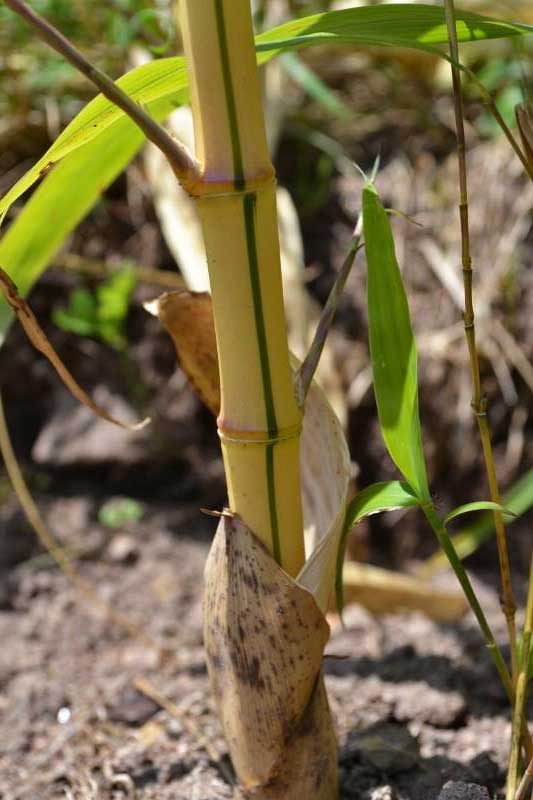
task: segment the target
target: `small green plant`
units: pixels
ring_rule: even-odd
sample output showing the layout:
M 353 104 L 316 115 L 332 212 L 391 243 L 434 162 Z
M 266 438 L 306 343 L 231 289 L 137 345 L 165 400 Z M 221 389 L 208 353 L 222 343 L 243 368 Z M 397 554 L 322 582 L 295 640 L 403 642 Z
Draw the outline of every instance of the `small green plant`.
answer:
M 136 284 L 135 270 L 129 266 L 124 266 L 98 285 L 94 292 L 84 288 L 75 289 L 71 294 L 68 306 L 54 308 L 53 321 L 64 330 L 80 335 L 98 338 L 119 350 L 123 350 L 127 344 L 124 331 L 132 293 Z
M 100 508 L 98 512 L 98 520 L 101 525 L 113 530 L 119 529 L 129 523 L 137 523 L 142 519 L 143 513 L 143 508 L 141 504 L 133 498 L 124 497 L 113 498 L 105 502 Z
M 145 135 L 163 151 L 181 183 L 194 200 L 202 224 L 212 287 L 212 309 L 205 296 L 186 295 L 189 312 L 202 303 L 201 339 L 216 330 L 218 357 L 211 351 L 209 366 L 216 365 L 204 395 L 216 414 L 227 479 L 230 511 L 223 512 L 206 568 L 205 629 L 206 658 L 221 723 L 241 786 L 260 800 L 333 800 L 337 794 L 336 742 L 320 669 L 329 631 L 325 616 L 336 577 L 338 603 L 342 606 L 341 570 L 347 531 L 364 516 L 393 508 L 420 507 L 454 570 L 475 615 L 514 711 L 507 800 L 516 800 L 521 748 L 531 761 L 533 748 L 524 713 L 531 640 L 532 587 L 519 656 L 504 526 L 505 509 L 496 485 L 486 406 L 481 389 L 474 325 L 461 76 L 458 42 L 530 35 L 533 27 L 460 12 L 447 0 L 444 7 L 405 4 L 361 7 L 295 19 L 257 36 L 254 44 L 249 0 L 180 0 L 178 5 L 186 58 L 161 59 L 133 71 L 115 84 L 20 0 L 4 0 L 102 91 L 69 125 L 43 157 L 0 201 L 2 218 L 12 203 L 45 174 L 45 179 L 0 243 L 0 260 L 25 294 L 69 231 L 140 148 Z M 415 48 L 447 58 L 452 67 L 458 138 L 466 336 L 472 361 L 473 402 L 487 468 L 491 499 L 458 507 L 443 520 L 432 499 L 425 461 L 418 407 L 417 350 L 389 218 L 371 177 L 362 191 L 362 234 L 366 251 L 370 347 L 378 416 L 385 444 L 404 480 L 365 487 L 349 504 L 350 460 L 342 429 L 312 377 L 341 291 L 362 239 L 358 230 L 307 357 L 300 365 L 289 354 L 285 326 L 276 220 L 275 178 L 267 147 L 256 64 L 297 48 L 345 42 Z M 448 532 L 448 523 L 458 515 L 486 509 L 494 513 L 502 570 L 504 602 L 511 650 L 511 668 L 507 665 Z M 78 295 L 59 320 L 109 340 L 118 336 L 126 305 L 126 289 L 107 286 L 97 296 Z M 195 125 L 196 159 L 158 125 L 175 106 L 191 99 Z M 484 87 L 472 76 L 530 177 L 533 166 Z M 10 278 L 3 281 L 10 306 L 0 307 L 0 331 L 5 334 L 14 310 L 26 311 Z M 176 296 L 166 296 L 151 307 L 173 332 Z M 42 221 L 52 206 L 59 221 L 53 228 Z

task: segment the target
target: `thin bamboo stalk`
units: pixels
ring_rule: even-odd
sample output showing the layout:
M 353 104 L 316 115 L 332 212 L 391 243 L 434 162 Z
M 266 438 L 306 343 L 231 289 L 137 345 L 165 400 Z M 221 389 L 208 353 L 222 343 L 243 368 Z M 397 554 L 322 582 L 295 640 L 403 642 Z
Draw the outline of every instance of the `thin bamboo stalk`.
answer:
M 483 452 L 491 498 L 495 502 L 501 505 L 501 497 L 497 480 L 487 412 L 487 401 L 482 392 L 479 360 L 476 341 L 475 316 L 473 301 L 473 270 L 470 241 L 467 166 L 466 161 L 466 143 L 460 70 L 458 66 L 459 57 L 454 4 L 453 0 L 444 0 L 445 11 L 450 43 L 450 51 L 453 62 L 451 66 L 452 74 L 455 118 L 457 131 L 457 153 L 459 170 L 461 238 L 462 244 L 462 260 L 465 306 L 464 318 L 465 332 L 469 353 L 473 388 L 471 405 L 477 421 Z M 515 617 L 516 607 L 513 594 L 505 528 L 502 515 L 495 511 L 494 518 L 502 583 L 503 609 L 506 620 L 510 645 L 512 681 L 516 682 L 518 671 L 518 655 Z
M 299 468 L 299 439 L 302 415 L 296 403 L 289 360 L 283 304 L 276 213 L 274 171 L 268 154 L 248 0 L 180 0 L 178 7 L 188 65 L 195 133 L 195 147 L 201 174 L 193 190 L 202 225 L 209 266 L 221 379 L 221 411 L 218 420 L 231 508 L 263 542 L 288 574 L 296 575 L 304 561 Z

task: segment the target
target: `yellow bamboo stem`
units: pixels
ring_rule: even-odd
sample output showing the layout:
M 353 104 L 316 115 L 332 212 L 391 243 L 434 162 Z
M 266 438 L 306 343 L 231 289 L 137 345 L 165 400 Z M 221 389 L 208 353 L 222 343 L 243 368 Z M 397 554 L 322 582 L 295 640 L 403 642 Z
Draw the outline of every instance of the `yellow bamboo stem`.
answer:
M 254 48 L 249 0 L 179 0 L 178 7 L 188 65 L 195 133 L 195 144 L 200 176 L 193 189 L 202 225 L 210 274 L 221 379 L 221 411 L 218 422 L 226 472 L 230 506 L 258 536 L 288 573 L 296 575 L 304 562 L 299 465 L 299 442 L 301 415 L 296 402 L 290 368 L 282 295 L 274 172 L 268 152 Z

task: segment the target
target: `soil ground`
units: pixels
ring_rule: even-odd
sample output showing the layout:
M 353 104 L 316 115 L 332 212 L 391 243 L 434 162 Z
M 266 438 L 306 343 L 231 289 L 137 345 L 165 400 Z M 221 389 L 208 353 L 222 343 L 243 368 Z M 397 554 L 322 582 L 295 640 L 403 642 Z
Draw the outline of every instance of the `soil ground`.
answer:
M 212 521 L 200 520 L 194 533 L 186 522 L 172 530 L 155 520 L 133 526 L 106 542 L 86 526 L 84 497 L 51 502 L 47 516 L 69 520 L 71 544 L 84 547 L 92 536 L 94 548 L 79 565 L 79 572 L 113 608 L 155 641 L 153 647 L 104 614 L 57 570 L 23 566 L 11 572 L 0 618 L 0 742 L 0 796 L 2 800 L 103 799 L 216 800 L 233 796 L 227 755 L 211 705 L 202 647 L 200 586 Z M 506 700 L 474 622 L 469 616 L 457 625 L 438 625 L 416 613 L 375 619 L 355 605 L 346 610 L 344 631 L 332 617 L 332 635 L 323 665 L 338 736 L 342 800 L 435 800 L 448 780 L 481 783 L 494 795 L 502 787 L 510 732 Z M 497 593 L 479 578 L 475 583 L 497 633 L 503 636 Z M 138 679 L 149 682 L 148 691 Z

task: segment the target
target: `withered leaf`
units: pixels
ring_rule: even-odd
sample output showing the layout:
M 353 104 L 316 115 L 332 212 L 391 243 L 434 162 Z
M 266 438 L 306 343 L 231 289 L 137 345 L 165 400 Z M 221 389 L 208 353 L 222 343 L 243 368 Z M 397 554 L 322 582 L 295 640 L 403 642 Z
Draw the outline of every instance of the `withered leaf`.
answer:
M 173 339 L 180 365 L 197 394 L 214 415 L 218 416 L 220 409 L 220 383 L 213 312 L 211 296 L 205 292 L 176 291 L 166 293 L 155 300 L 145 304 L 146 310 L 158 317 Z
M 109 414 L 104 409 L 97 405 L 79 385 L 63 363 L 44 333 L 27 302 L 21 297 L 15 284 L 6 272 L 0 266 L 0 287 L 7 301 L 13 310 L 34 347 L 47 358 L 74 397 L 98 416 L 122 428 L 134 431 L 144 427 L 150 422 L 148 418 L 136 424 L 130 424 L 122 422 Z
M 467 601 L 462 593 L 440 589 L 419 578 L 379 568 L 372 565 L 346 561 L 343 572 L 343 581 L 345 604 L 356 602 L 377 616 L 416 610 L 439 622 L 451 622 L 462 618 L 468 609 Z

